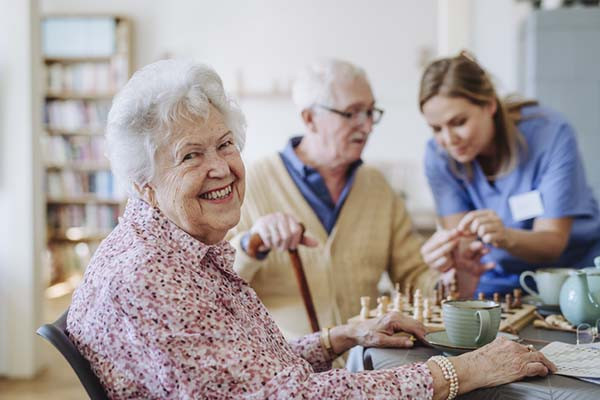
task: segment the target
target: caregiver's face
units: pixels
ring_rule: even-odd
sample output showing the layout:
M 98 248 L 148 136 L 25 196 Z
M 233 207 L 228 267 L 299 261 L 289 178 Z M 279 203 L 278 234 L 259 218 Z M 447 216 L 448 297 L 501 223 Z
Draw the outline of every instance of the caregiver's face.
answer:
M 460 97 L 449 97 L 437 95 L 427 101 L 423 106 L 423 114 L 427 122 L 433 130 L 434 138 L 438 145 L 446 150 L 452 158 L 461 163 L 468 163 L 480 155 L 485 156 L 492 155 L 494 151 L 493 144 L 494 129 L 493 116 L 496 110 L 496 103 L 480 106 Z
M 168 218 L 186 232 L 207 244 L 214 244 L 223 239 L 226 233 L 238 223 L 245 190 L 245 172 L 238 148 L 234 143 L 234 136 L 227 126 L 222 114 L 211 104 L 209 115 L 205 121 L 199 118 L 178 125 L 169 137 L 168 142 L 158 147 L 156 154 L 156 174 L 150 185 L 153 191 L 156 204 Z

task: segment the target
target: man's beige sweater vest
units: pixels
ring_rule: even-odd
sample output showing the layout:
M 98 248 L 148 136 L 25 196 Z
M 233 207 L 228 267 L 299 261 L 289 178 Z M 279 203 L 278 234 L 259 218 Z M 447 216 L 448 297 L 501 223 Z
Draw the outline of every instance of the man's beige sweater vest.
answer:
M 360 296 L 371 296 L 373 308 L 378 294 L 376 286 L 383 272 L 388 271 L 393 282 L 400 282 L 403 288 L 406 281 L 430 293 L 437 279 L 437 273 L 426 266 L 420 254 L 421 238 L 412 231 L 411 222 L 401 198 L 395 194 L 382 175 L 374 168 L 364 165 L 358 168 L 353 186 L 342 208 L 335 226 L 329 235 L 291 178 L 278 154 L 253 163 L 247 170 L 246 191 L 240 223 L 228 236 L 237 251 L 234 268 L 255 290 L 287 337 L 294 338 L 310 332 L 309 324 L 287 252 L 272 250 L 265 260 L 258 261 L 247 256 L 240 246 L 240 239 L 259 217 L 276 212 L 290 213 L 305 225 L 307 235 L 317 239 L 319 244 L 315 249 L 301 246 L 299 250 L 321 327 L 331 326 L 346 322 L 349 317 L 360 314 Z

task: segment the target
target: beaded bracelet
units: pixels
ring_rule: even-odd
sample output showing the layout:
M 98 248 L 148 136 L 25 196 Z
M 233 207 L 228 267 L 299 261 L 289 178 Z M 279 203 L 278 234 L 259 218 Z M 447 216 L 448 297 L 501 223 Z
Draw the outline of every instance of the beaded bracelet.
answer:
M 457 374 L 455 369 L 451 361 L 447 358 L 443 356 L 434 356 L 429 359 L 434 362 L 439 366 L 442 371 L 444 378 L 448 381 L 450 385 L 447 400 L 452 400 L 458 395 L 459 387 L 459 383 Z

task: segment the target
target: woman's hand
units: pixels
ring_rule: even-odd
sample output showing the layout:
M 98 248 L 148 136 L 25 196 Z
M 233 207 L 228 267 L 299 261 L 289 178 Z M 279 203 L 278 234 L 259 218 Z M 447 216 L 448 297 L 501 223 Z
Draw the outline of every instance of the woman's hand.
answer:
M 454 229 L 446 230 L 442 229 L 437 231 L 421 248 L 421 254 L 426 264 L 435 269 L 443 273 L 449 270 L 455 266 L 454 254 L 453 253 L 458 246 L 461 234 L 458 230 Z
M 264 244 L 258 250 L 262 252 L 275 248 L 281 251 L 285 251 L 291 249 L 295 249 L 301 244 L 311 247 L 315 247 L 319 244 L 314 238 L 304 235 L 301 225 L 294 217 L 288 214 L 279 212 L 266 215 L 257 219 L 250 231 L 251 234 L 255 233 L 259 234 Z
M 460 394 L 482 387 L 492 387 L 519 380 L 525 377 L 544 376 L 551 372 L 556 372 L 556 366 L 539 351 L 532 351 L 526 346 L 521 345 L 500 336 L 491 343 L 476 350 L 451 359 L 459 376 Z
M 331 342 L 335 353 L 339 354 L 356 345 L 360 345 L 366 347 L 384 347 L 407 348 L 412 347 L 414 340 L 411 336 L 416 337 L 423 342 L 426 329 L 423 324 L 411 318 L 404 316 L 397 312 L 389 312 L 383 316 L 354 323 L 335 327 L 330 330 Z
M 488 209 L 472 211 L 466 214 L 460 221 L 456 229 L 467 236 L 469 234 L 478 236 L 482 242 L 500 248 L 506 248 L 510 247 L 510 239 L 509 230 L 505 228 L 504 223 L 495 211 Z

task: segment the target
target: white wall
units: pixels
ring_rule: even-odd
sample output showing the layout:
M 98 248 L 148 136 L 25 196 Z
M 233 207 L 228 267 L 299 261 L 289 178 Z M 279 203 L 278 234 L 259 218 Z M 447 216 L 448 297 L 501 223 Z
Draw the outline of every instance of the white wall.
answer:
M 519 44 L 522 25 L 525 18 L 531 12 L 532 8 L 529 2 L 519 2 L 511 0 L 478 1 L 472 0 L 473 31 L 471 43 L 472 49 L 483 66 L 491 72 L 494 78 L 497 89 L 502 95 L 518 92 L 520 83 L 520 65 L 523 61 L 520 52 Z
M 360 0 L 307 0 L 301 1 L 255 0 L 248 1 L 236 0 L 210 1 L 157 0 L 152 2 L 140 0 L 77 1 L 73 0 L 41 0 L 42 11 L 46 13 L 110 12 L 122 14 L 133 18 L 134 30 L 135 65 L 139 67 L 167 55 L 190 57 L 209 63 L 220 73 L 227 88 L 232 91 L 238 88 L 241 74 L 246 92 L 255 94 L 269 92 L 277 85 L 284 93 L 300 67 L 317 58 L 331 56 L 350 60 L 365 68 L 370 77 L 379 105 L 387 111 L 383 120 L 376 128 L 364 155 L 367 161 L 396 161 L 414 166 L 417 180 L 409 190 L 412 195 L 408 202 L 431 208 L 432 204 L 421 166 L 425 142 L 430 134 L 417 109 L 417 92 L 423 54 L 436 52 L 437 0 L 404 1 L 376 0 L 366 3 Z M 248 118 L 248 138 L 244 158 L 249 161 L 281 149 L 288 137 L 301 131 L 300 120 L 289 99 L 284 96 L 249 96 L 238 99 Z
M 45 223 L 43 217 L 41 167 L 39 156 L 39 140 L 38 136 L 41 104 L 38 83 L 33 77 L 39 75 L 38 26 L 37 1 L 20 1 L 0 0 L 0 92 L 0 206 L 2 222 L 0 226 L 0 334 L 0 374 L 15 377 L 27 377 L 36 372 L 38 365 L 37 349 L 40 344 L 34 333 L 40 322 L 41 270 L 40 263 Z

